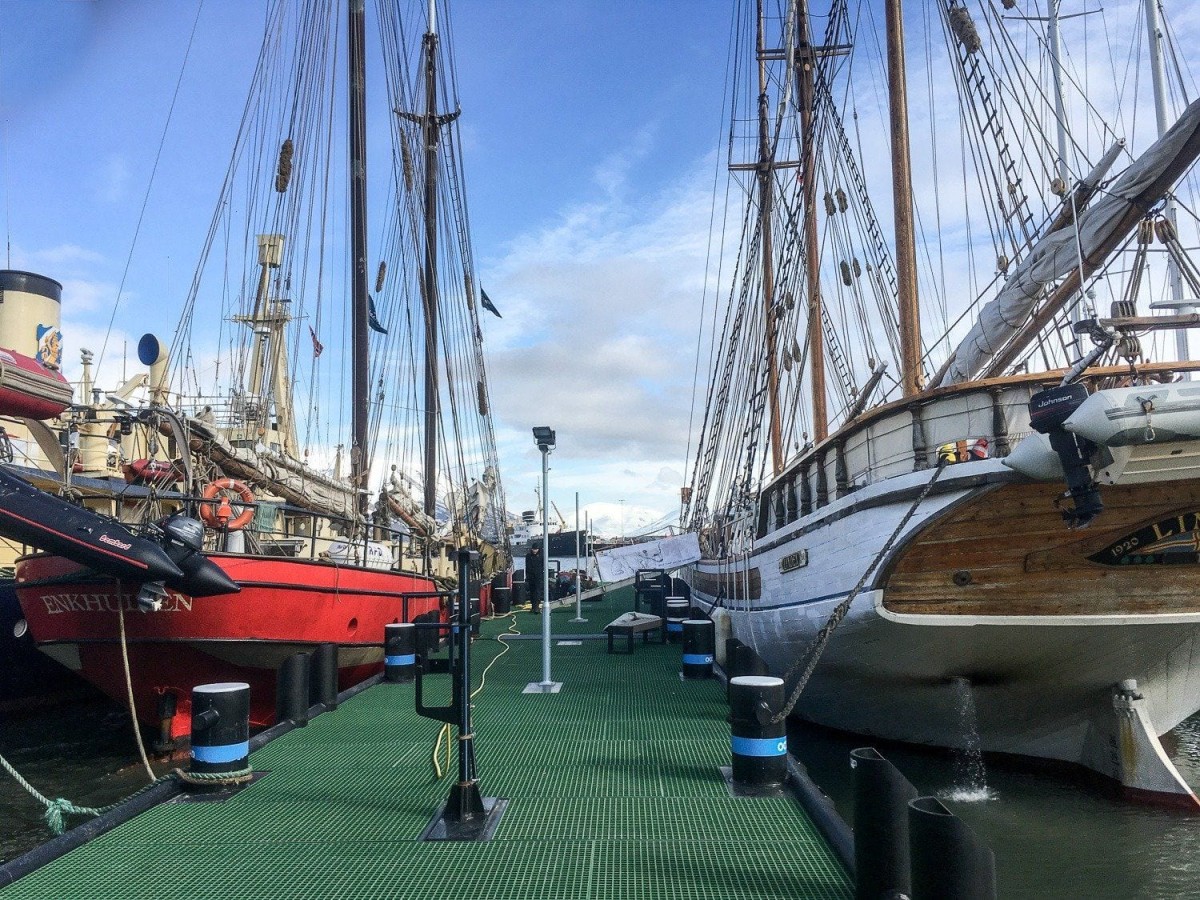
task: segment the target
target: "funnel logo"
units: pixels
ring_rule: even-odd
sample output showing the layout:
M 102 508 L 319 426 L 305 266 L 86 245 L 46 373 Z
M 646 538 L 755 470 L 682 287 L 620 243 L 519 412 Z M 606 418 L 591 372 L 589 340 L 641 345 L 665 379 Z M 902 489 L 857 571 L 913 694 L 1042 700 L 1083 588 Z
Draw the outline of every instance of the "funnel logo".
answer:
M 40 325 L 36 325 L 37 345 L 36 360 L 44 366 L 50 369 L 57 370 L 61 369 L 62 355 L 62 338 L 61 331 L 53 325 Z

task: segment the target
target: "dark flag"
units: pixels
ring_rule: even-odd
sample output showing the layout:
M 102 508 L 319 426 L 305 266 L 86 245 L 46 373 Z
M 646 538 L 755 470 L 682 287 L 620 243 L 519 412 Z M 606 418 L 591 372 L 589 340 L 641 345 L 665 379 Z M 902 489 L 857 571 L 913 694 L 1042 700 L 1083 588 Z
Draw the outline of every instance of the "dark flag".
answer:
M 369 305 L 369 311 L 368 324 L 371 329 L 382 334 L 388 334 L 388 331 L 382 325 L 378 319 L 373 299 L 368 295 Z
M 481 302 L 483 307 L 498 317 L 503 318 L 486 293 L 482 288 L 480 288 Z
M 310 324 L 309 328 L 313 347 L 313 352 L 314 358 L 319 357 L 323 351 L 324 347 L 322 343 L 318 339 L 317 335 L 313 327 Z

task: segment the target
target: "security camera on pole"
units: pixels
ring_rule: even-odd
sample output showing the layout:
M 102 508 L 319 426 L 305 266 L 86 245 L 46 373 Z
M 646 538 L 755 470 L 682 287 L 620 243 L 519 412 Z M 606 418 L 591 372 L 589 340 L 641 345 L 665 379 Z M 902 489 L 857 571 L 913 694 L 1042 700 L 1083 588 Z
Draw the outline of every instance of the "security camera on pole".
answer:
M 542 582 L 543 597 L 542 606 L 543 677 L 541 682 L 531 682 L 526 687 L 523 693 L 557 693 L 563 685 L 551 679 L 551 627 L 549 585 L 549 565 L 548 512 L 550 504 L 548 490 L 548 455 L 555 445 L 555 432 L 548 426 L 533 427 L 533 436 L 542 455 L 542 558 L 543 571 Z

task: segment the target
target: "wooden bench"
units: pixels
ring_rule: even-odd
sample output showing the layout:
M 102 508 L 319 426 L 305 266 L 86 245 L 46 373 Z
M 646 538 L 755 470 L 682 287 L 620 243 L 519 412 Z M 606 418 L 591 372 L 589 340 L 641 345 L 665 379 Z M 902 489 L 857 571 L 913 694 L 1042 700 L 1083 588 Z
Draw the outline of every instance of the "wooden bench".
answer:
M 634 634 L 642 633 L 644 643 L 649 641 L 650 634 L 657 630 L 659 634 L 659 643 L 666 644 L 666 623 L 663 617 L 644 613 L 630 612 L 624 614 L 611 622 L 604 629 L 608 636 L 608 653 L 622 652 L 632 655 L 634 648 Z M 624 652 L 614 650 L 614 638 L 617 634 L 627 637 L 627 648 Z

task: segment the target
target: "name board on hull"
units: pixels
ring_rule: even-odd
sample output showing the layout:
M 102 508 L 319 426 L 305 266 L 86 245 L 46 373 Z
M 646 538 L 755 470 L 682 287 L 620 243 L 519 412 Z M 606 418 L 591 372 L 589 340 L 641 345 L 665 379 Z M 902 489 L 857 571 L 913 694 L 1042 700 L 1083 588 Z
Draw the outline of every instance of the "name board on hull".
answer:
M 1163 565 L 1196 564 L 1200 561 L 1200 511 L 1188 511 L 1153 523 L 1125 536 L 1102 550 L 1089 556 L 1088 560 L 1108 565 Z

